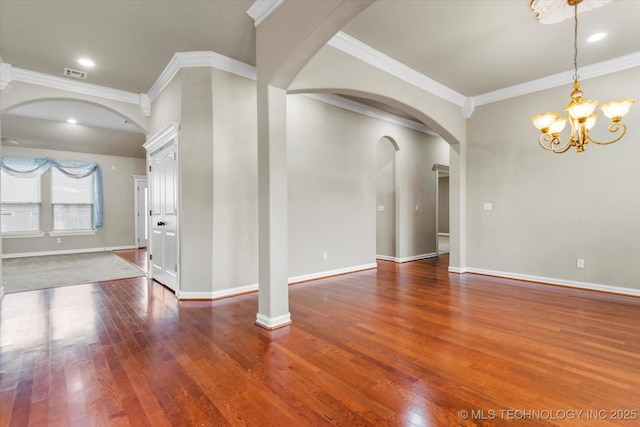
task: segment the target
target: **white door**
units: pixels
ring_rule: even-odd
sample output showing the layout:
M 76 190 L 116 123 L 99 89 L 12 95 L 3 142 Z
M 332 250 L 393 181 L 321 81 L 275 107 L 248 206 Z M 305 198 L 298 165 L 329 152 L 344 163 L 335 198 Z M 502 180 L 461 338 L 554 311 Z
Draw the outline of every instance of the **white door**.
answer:
M 152 234 L 150 256 L 151 274 L 154 279 L 177 292 L 177 201 L 177 147 L 175 143 L 151 155 L 149 163 L 150 169 L 149 173 L 151 198 L 150 209 L 150 228 Z
M 136 180 L 136 197 L 137 203 L 136 210 L 137 232 L 137 248 L 146 248 L 148 244 L 148 220 L 147 222 L 148 214 L 148 187 L 146 179 L 144 180 Z

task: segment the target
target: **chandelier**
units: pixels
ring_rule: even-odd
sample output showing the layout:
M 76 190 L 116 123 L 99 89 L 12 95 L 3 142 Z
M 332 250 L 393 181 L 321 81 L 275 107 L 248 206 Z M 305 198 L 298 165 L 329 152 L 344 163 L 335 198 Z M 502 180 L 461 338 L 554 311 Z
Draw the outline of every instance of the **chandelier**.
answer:
M 620 121 L 628 112 L 635 100 L 629 99 L 609 102 L 600 106 L 605 116 L 611 120 L 608 131 L 615 134 L 620 133 L 614 139 L 604 142 L 597 141 L 589 135 L 589 131 L 596 123 L 598 116 L 592 113 L 598 104 L 598 100 L 594 101 L 583 99 L 583 93 L 580 89 L 577 61 L 578 4 L 583 0 L 567 0 L 568 4 L 574 8 L 574 62 L 573 91 L 571 95 L 571 101 L 565 108 L 568 114 L 566 118 L 560 117 L 558 113 L 550 112 L 534 116 L 531 120 L 534 126 L 542 132 L 538 141 L 543 149 L 557 153 L 563 153 L 575 146 L 577 152 L 583 152 L 589 142 L 602 145 L 611 144 L 620 140 L 626 133 L 626 125 Z M 571 133 L 569 139 L 563 144 L 560 138 L 560 134 L 565 127 L 568 120 L 571 126 Z

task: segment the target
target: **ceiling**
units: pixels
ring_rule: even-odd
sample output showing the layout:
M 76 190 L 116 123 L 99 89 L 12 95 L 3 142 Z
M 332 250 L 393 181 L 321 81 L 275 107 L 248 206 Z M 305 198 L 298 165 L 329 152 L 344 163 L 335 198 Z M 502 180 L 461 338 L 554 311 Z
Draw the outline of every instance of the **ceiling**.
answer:
M 15 67 L 61 77 L 65 67 L 89 72 L 86 82 L 136 93 L 147 92 L 176 52 L 213 51 L 255 66 L 255 30 L 252 19 L 245 13 L 254 0 L 207 1 L 137 0 L 34 1 L 0 0 L 0 57 Z M 474 96 L 570 70 L 573 66 L 573 21 L 569 20 L 551 25 L 539 24 L 529 6 L 531 0 L 455 0 L 389 1 L 379 0 L 350 22 L 342 31 L 379 51 L 465 96 Z M 584 66 L 640 51 L 640 0 L 615 0 L 605 6 L 580 14 L 579 65 Z M 598 43 L 588 43 L 584 40 L 594 32 L 608 32 L 608 37 Z M 84 55 L 96 61 L 95 69 L 84 68 L 75 61 Z M 22 111 L 22 117 L 37 113 Z M 3 134 L 7 135 L 3 117 Z

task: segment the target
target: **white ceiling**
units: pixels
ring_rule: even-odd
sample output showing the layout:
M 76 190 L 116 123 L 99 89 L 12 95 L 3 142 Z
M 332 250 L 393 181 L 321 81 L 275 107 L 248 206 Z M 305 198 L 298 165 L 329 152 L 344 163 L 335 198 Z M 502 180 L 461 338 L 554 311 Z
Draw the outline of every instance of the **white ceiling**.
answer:
M 136 93 L 146 93 L 176 52 L 213 51 L 251 65 L 255 65 L 255 30 L 252 19 L 245 13 L 254 0 L 164 0 L 17 1 L 0 0 L 0 57 L 15 67 L 62 77 L 64 67 L 88 71 L 86 82 Z M 531 0 L 378 0 L 346 26 L 342 31 L 464 96 L 474 96 L 570 70 L 573 66 L 573 24 L 571 20 L 551 25 L 539 24 L 529 6 Z M 604 6 L 580 15 L 579 66 L 586 66 L 640 51 L 640 0 L 615 0 Z M 57 109 L 62 117 L 50 115 L 55 108 L 45 105 L 37 111 L 19 110 L 20 115 L 33 117 L 39 115 L 48 120 L 66 120 L 71 104 Z M 608 32 L 608 38 L 592 44 L 584 42 L 587 36 L 600 31 Z M 97 63 L 95 69 L 85 69 L 75 61 L 85 55 Z M 92 126 L 113 127 L 98 120 Z M 87 114 L 87 125 L 92 121 L 95 112 Z

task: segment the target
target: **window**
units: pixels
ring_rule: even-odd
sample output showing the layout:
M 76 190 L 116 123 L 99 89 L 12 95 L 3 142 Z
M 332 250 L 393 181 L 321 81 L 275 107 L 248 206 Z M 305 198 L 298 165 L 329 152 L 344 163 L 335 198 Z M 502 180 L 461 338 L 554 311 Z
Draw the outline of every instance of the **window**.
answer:
M 1 190 L 1 206 L 0 210 L 1 222 L 1 231 L 4 233 L 16 233 L 34 231 L 40 231 L 40 215 L 41 205 L 40 176 L 32 177 L 15 177 L 1 169 Z
M 93 175 L 83 178 L 73 178 L 66 175 L 55 167 L 51 169 L 52 193 L 53 219 L 53 231 L 80 230 L 93 230 Z

